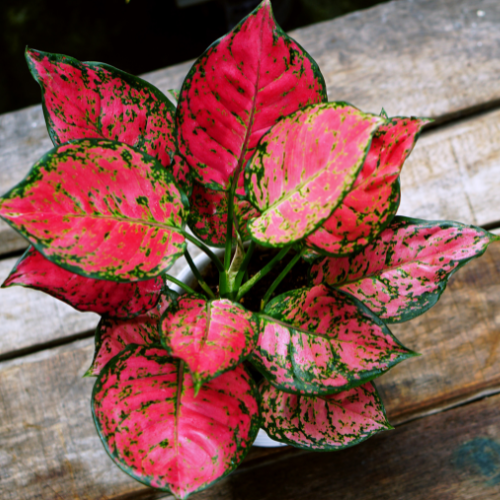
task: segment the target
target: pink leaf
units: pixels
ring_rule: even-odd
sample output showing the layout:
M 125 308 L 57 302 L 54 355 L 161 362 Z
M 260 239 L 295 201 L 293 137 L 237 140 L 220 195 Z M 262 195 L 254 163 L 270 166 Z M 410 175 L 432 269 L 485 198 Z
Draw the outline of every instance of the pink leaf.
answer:
M 67 56 L 27 49 L 26 56 L 31 73 L 41 87 L 43 104 L 49 134 L 55 146 L 74 139 L 95 138 L 111 139 L 133 146 L 154 157 L 164 166 L 170 165 L 169 152 L 175 150 L 173 117 L 175 113 L 175 107 L 159 90 L 147 82 L 110 66 L 97 63 L 83 63 Z
M 483 254 L 491 240 L 489 233 L 479 228 L 446 221 L 426 221 L 400 217 L 396 217 L 390 226 L 382 232 L 376 240 L 357 255 L 338 258 L 328 257 L 315 264 L 312 268 L 313 283 L 323 283 L 337 287 L 355 296 L 386 321 L 395 322 L 407 321 L 431 308 L 438 300 L 445 287 L 450 276 L 461 266 L 471 259 Z
M 250 200 L 263 215 L 251 221 L 248 227 L 253 239 L 267 246 L 282 246 L 301 239 L 316 229 L 340 204 L 351 188 L 363 164 L 374 133 L 383 121 L 380 117 L 364 113 L 346 103 L 329 103 L 309 107 L 281 120 L 262 138 L 256 153 L 247 165 L 245 175 L 246 187 Z
M 313 233 L 306 240 L 306 245 L 324 252 L 338 255 L 358 252 L 378 235 L 396 214 L 400 200 L 400 189 L 398 179 L 405 160 L 411 152 L 422 128 L 429 120 L 395 117 L 379 128 L 373 139 L 362 169 L 352 189 L 344 199 L 341 206 Z
M 195 234 L 206 243 L 212 246 L 224 246 L 226 241 L 227 229 L 228 197 L 227 192 L 221 191 L 215 191 L 195 183 L 193 189 L 191 200 L 191 209 L 189 217 L 189 223 L 190 227 Z M 238 223 L 240 235 L 244 241 L 249 239 L 249 235 L 247 229 L 247 221 L 251 218 L 256 217 L 260 214 L 248 201 L 239 199 L 235 196 L 234 203 L 234 214 Z M 232 234 L 235 235 L 234 229 Z
M 118 318 L 124 318 L 144 313 L 155 306 L 164 287 L 164 281 L 161 276 L 144 281 L 129 283 L 119 283 L 111 281 L 91 279 L 75 274 L 60 267 L 46 259 L 31 246 L 18 262 L 13 270 L 1 286 L 5 288 L 17 285 L 43 291 L 81 311 L 91 311 L 102 315 L 104 314 Z
M 299 448 L 327 451 L 335 451 L 358 444 L 378 432 L 392 428 L 387 420 L 383 405 L 372 382 L 339 393 L 327 396 L 306 396 L 283 392 L 265 381 L 261 387 L 263 427 L 271 438 Z
M 185 245 L 184 236 L 180 233 L 185 212 L 183 196 L 173 181 L 172 175 L 154 159 L 126 145 L 106 140 L 87 139 L 66 144 L 52 150 L 39 161 L 24 180 L 0 199 L 0 215 L 26 238 L 51 261 L 71 271 L 88 277 L 113 281 L 133 281 L 150 279 L 167 270 L 184 251 Z
M 196 393 L 203 384 L 225 372 L 234 368 L 250 355 L 256 343 L 257 332 L 252 313 L 239 304 L 226 299 L 222 299 L 207 301 L 203 298 L 194 296 L 181 296 L 167 311 L 161 321 L 162 342 L 171 355 L 186 362 L 192 375 Z
M 95 421 L 103 443 L 109 454 L 123 470 L 136 479 L 150 486 L 171 492 L 178 498 L 186 498 L 190 493 L 204 489 L 236 468 L 248 451 L 257 433 L 260 421 L 255 385 L 242 365 L 214 379 L 203 386 L 195 398 L 193 382 L 182 361 L 167 357 L 167 352 L 158 348 L 130 346 L 111 362 L 101 374 L 93 390 L 93 409 Z
M 148 346 L 160 344 L 159 323 L 161 316 L 172 302 L 172 297 L 167 294 L 162 294 L 157 305 L 146 313 L 142 315 L 127 319 L 119 319 L 108 317 L 103 317 L 99 323 L 96 331 L 95 344 L 95 352 L 93 361 L 85 376 L 98 376 L 109 361 L 119 354 L 131 344 Z
M 184 82 L 178 104 L 177 133 L 180 154 L 185 157 L 198 182 L 211 189 L 228 190 L 233 177 L 240 170 L 238 194 L 243 194 L 243 167 L 252 154 L 261 136 L 280 118 L 310 104 L 326 101 L 326 93 L 324 81 L 318 67 L 305 51 L 284 33 L 276 24 L 273 18 L 270 1 L 266 0 L 228 34 L 213 44 L 194 64 Z
M 414 355 L 397 341 L 382 321 L 355 299 L 345 293 L 329 290 L 325 285 L 291 291 L 277 297 L 267 305 L 261 314 L 260 331 L 258 343 L 251 360 L 272 384 L 283 390 L 308 394 L 329 394 L 342 391 L 361 384 L 380 375 L 396 364 Z

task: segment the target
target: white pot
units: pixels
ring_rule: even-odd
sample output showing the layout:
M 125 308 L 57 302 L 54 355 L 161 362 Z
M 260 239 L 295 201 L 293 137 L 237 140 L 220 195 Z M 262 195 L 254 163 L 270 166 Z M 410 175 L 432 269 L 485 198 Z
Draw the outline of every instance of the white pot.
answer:
M 253 444 L 254 446 L 271 448 L 274 447 L 280 447 L 287 446 L 286 444 L 278 442 L 270 438 L 264 430 L 260 429 L 256 438 Z M 177 276 L 177 280 L 181 281 L 192 288 L 197 282 L 196 278 L 192 272 L 190 266 L 186 265 Z M 206 269 L 211 262 L 210 258 L 203 252 L 193 259 L 194 263 L 201 273 Z M 174 292 L 181 294 L 186 292 L 177 285 L 170 283 L 169 286 Z M 210 248 L 218 257 L 222 257 L 224 254 L 224 249 L 218 248 Z

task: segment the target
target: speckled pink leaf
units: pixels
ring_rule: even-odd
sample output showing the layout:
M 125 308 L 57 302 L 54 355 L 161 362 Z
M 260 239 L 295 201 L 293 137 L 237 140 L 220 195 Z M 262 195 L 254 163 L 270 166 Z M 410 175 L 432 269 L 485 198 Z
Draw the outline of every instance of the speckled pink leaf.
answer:
M 373 384 L 369 383 L 336 394 L 325 396 L 307 396 L 283 392 L 266 381 L 261 385 L 261 409 L 263 421 L 263 427 L 272 439 L 300 448 L 327 451 L 335 451 L 358 444 L 378 432 L 392 428 L 387 420 L 383 405 Z
M 89 138 L 102 138 L 115 140 L 135 147 L 159 160 L 162 165 L 166 166 L 170 165 L 169 153 L 175 150 L 174 131 L 174 121 L 175 107 L 166 96 L 148 82 L 107 65 L 98 63 L 83 63 L 71 57 L 28 49 L 25 54 L 31 73 L 42 89 L 42 103 L 50 137 L 56 146 L 71 140 Z
M 345 103 L 328 103 L 308 107 L 278 122 L 262 139 L 255 154 L 246 167 L 245 176 L 246 189 L 250 200 L 262 215 L 249 223 L 248 227 L 253 239 L 267 246 L 282 246 L 301 239 L 316 229 L 340 204 L 351 188 L 362 166 L 374 133 L 384 120 L 374 115 L 366 114 Z
M 257 337 L 257 330 L 252 313 L 239 304 L 226 299 L 220 299 L 207 301 L 203 298 L 194 296 L 182 296 L 171 305 L 162 318 L 161 323 L 162 343 L 172 356 L 184 360 L 187 364 L 192 375 L 196 391 L 203 384 L 225 372 L 234 368 L 249 356 L 255 345 Z
M 243 194 L 243 167 L 252 154 L 261 136 L 279 119 L 307 105 L 327 101 L 324 81 L 317 65 L 300 46 L 286 35 L 274 22 L 270 1 L 266 0 L 227 35 L 215 42 L 194 64 L 184 82 L 179 99 L 177 119 L 177 132 L 179 151 L 186 159 L 198 181 L 211 189 L 227 190 L 235 173 L 240 170 L 238 194 Z
M 252 355 L 251 361 L 266 377 L 272 384 L 283 390 L 308 394 L 329 394 L 342 391 L 366 382 L 380 375 L 396 364 L 413 355 L 395 339 L 384 323 L 358 301 L 349 295 L 320 286 L 290 291 L 273 299 L 260 314 L 260 331 L 257 347 Z
M 237 467 L 248 451 L 257 433 L 260 422 L 256 388 L 251 378 L 242 366 L 223 374 L 204 385 L 195 398 L 193 382 L 182 361 L 168 357 L 167 352 L 159 348 L 139 346 L 129 346 L 102 371 L 93 391 L 93 410 L 95 422 L 106 450 L 122 470 L 143 483 L 172 493 L 178 498 L 184 499 L 191 493 L 205 488 Z
M 379 128 L 374 137 L 362 169 L 351 190 L 344 199 L 342 203 L 324 223 L 305 240 L 308 246 L 324 252 L 339 255 L 357 252 L 372 241 L 390 222 L 399 208 L 400 196 L 399 176 L 404 162 L 412 150 L 422 128 L 429 121 L 424 119 L 395 117 Z
M 190 201 L 191 209 L 188 220 L 190 227 L 197 237 L 209 245 L 221 247 L 225 245 L 227 232 L 228 194 L 223 191 L 215 191 L 195 183 L 193 189 L 192 197 Z M 247 229 L 247 220 L 256 217 L 260 214 L 248 201 L 239 199 L 235 196 L 234 207 L 234 214 L 237 220 L 240 235 L 243 241 L 248 240 L 249 236 Z M 232 234 L 235 235 L 234 229 Z
M 382 232 L 377 239 L 359 254 L 353 256 L 340 258 L 328 257 L 314 264 L 312 268 L 312 279 L 315 284 L 323 283 L 337 287 L 355 296 L 383 319 L 390 322 L 400 322 L 409 320 L 431 308 L 438 300 L 452 274 L 471 259 L 483 254 L 491 240 L 491 234 L 479 228 L 446 221 L 426 221 L 400 217 L 396 217 L 389 227 Z
M 102 315 L 104 314 L 118 318 L 124 318 L 144 313 L 155 306 L 164 287 L 164 280 L 161 276 L 144 281 L 129 283 L 120 283 L 83 277 L 62 268 L 51 262 L 34 249 L 30 247 L 17 263 L 15 267 L 1 286 L 5 288 L 16 285 L 40 290 L 71 305 L 76 309 L 82 311 L 91 311 Z
M 146 313 L 142 315 L 127 319 L 118 319 L 105 316 L 100 321 L 96 331 L 95 342 L 95 352 L 93 361 L 91 366 L 86 373 L 86 376 L 97 376 L 101 372 L 108 362 L 124 350 L 130 344 L 150 346 L 154 344 L 159 345 L 161 341 L 159 331 L 159 323 L 161 316 L 172 302 L 171 291 L 161 295 L 160 299 L 157 305 Z
M 88 277 L 116 281 L 145 280 L 156 276 L 169 268 L 184 251 L 185 245 L 184 237 L 180 232 L 185 214 L 183 196 L 173 181 L 172 175 L 153 158 L 126 145 L 107 140 L 86 139 L 62 145 L 46 154 L 32 169 L 25 179 L 0 199 L 0 215 L 26 238 L 51 261 L 71 271 Z

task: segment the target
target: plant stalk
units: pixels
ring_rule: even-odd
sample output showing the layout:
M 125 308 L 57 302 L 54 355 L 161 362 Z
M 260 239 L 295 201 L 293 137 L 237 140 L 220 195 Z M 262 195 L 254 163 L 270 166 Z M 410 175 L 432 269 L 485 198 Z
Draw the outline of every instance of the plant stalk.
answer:
M 260 310 L 264 310 L 263 309 L 274 291 L 279 285 L 289 272 L 294 266 L 305 251 L 305 246 L 300 252 L 296 254 L 274 281 L 271 285 L 262 299 L 260 306 Z
M 182 233 L 185 238 L 190 241 L 207 254 L 210 258 L 219 271 L 220 272 L 224 271 L 224 266 L 218 257 L 203 243 L 188 233 L 183 231 Z
M 183 289 L 188 293 L 197 295 L 196 294 L 196 292 L 191 288 L 187 285 L 176 278 L 168 274 L 164 274 L 165 279 L 172 282 L 177 285 Z
M 200 286 L 206 293 L 210 298 L 215 299 L 216 297 L 208 285 L 203 279 L 199 271 L 191 257 L 188 251 L 186 249 L 185 255 L 186 261 L 187 259 L 188 264 L 196 278 Z
M 240 289 L 236 298 L 236 301 L 239 301 L 256 283 L 272 270 L 277 263 L 285 256 L 292 247 L 292 245 L 288 245 L 290 246 L 285 247 L 263 268 L 245 283 L 243 285 Z

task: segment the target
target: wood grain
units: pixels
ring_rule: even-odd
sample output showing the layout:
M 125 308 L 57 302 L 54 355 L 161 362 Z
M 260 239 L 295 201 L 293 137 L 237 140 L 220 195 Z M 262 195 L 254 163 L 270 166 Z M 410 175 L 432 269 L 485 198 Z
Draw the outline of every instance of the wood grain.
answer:
M 0 358 L 8 354 L 74 336 L 83 332 L 93 330 L 98 322 L 99 316 L 92 313 L 80 313 L 68 305 L 42 292 L 21 287 L 12 287 L 0 290 Z M 0 260 L 0 283 L 3 282 L 16 262 L 17 258 Z
M 500 90 L 497 77 L 500 71 L 500 4 L 494 0 L 399 0 L 337 19 L 298 30 L 292 34 L 317 60 L 324 74 L 331 100 L 346 100 L 363 109 L 378 113 L 383 106 L 390 115 L 402 114 L 428 116 L 443 120 L 471 110 L 500 104 Z M 5 191 L 22 180 L 34 162 L 52 147 L 45 130 L 41 108 L 38 106 L 0 116 L 0 191 Z M 179 87 L 190 66 L 189 62 L 143 76 L 164 91 Z M 0 255 L 26 247 L 25 241 L 14 233 L 0 220 Z M 484 12 L 484 16 L 478 16 L 477 11 Z
M 45 498 L 55 498 L 54 490 L 63 498 L 79 498 L 104 499 L 125 496 L 132 499 L 141 493 L 152 499 L 147 489 L 129 479 L 111 463 L 100 444 L 90 417 L 89 401 L 93 380 L 80 378 L 90 363 L 93 351 L 91 338 L 0 364 L 0 439 L 3 447 L 0 452 L 1 498 L 17 499 L 21 490 L 27 499 L 36 499 L 42 484 Z M 492 245 L 482 260 L 475 260 L 453 277 L 448 289 L 437 306 L 419 319 L 391 328 L 404 343 L 422 353 L 421 357 L 406 361 L 378 380 L 377 384 L 387 407 L 390 421 L 402 423 L 479 396 L 484 393 L 500 392 L 500 242 Z M 247 468 L 289 457 L 290 450 L 276 452 L 254 451 L 247 461 Z M 231 479 L 226 490 L 215 489 L 200 498 L 218 498 L 224 494 L 229 499 L 242 499 L 240 489 L 231 497 L 233 483 Z M 309 481 L 323 481 L 322 474 L 309 472 L 304 476 Z M 318 457 L 337 456 L 319 453 Z M 310 459 L 317 463 L 319 459 L 315 457 Z M 266 480 L 267 488 L 272 483 Z

